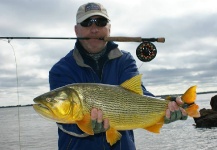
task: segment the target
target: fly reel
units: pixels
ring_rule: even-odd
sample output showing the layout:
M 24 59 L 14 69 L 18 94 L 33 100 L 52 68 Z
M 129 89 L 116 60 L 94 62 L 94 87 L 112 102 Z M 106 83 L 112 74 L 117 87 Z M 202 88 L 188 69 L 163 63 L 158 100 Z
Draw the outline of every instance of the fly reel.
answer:
M 152 60 L 156 57 L 157 53 L 157 50 L 154 44 L 150 42 L 145 41 L 143 42 L 138 46 L 136 50 L 136 54 L 139 60 L 143 61 L 144 62 L 148 62 Z

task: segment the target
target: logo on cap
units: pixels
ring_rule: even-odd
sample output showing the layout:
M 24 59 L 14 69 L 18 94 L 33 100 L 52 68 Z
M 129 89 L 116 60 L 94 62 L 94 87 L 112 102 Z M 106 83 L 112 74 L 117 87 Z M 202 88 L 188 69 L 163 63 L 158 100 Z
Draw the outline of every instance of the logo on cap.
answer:
M 85 6 L 85 12 L 93 10 L 100 10 L 101 12 L 101 10 L 100 6 L 94 3 L 89 3 L 89 4 Z

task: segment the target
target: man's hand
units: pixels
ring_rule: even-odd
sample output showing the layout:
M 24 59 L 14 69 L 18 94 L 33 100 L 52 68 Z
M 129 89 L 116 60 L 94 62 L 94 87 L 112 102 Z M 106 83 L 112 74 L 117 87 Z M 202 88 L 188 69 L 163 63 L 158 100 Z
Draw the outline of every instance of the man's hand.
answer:
M 103 115 L 102 111 L 95 108 L 94 107 L 91 111 L 92 129 L 93 128 L 94 133 L 99 133 L 104 132 L 109 129 L 109 121 L 106 117 L 103 121 Z
M 188 116 L 186 112 L 183 108 L 182 108 L 178 106 L 183 104 L 183 103 L 180 97 L 178 97 L 174 100 L 176 101 L 172 101 L 168 103 L 168 109 L 166 110 L 166 114 L 164 119 L 164 123 L 167 124 L 173 122 L 177 120 L 186 120 Z

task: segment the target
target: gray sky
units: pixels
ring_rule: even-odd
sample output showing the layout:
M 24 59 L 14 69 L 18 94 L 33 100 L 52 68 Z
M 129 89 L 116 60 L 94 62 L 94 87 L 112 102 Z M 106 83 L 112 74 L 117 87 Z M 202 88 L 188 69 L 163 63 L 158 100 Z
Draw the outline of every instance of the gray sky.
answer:
M 124 43 L 118 42 L 119 48 L 131 52 L 135 58 L 140 71 L 143 75 L 143 82 L 147 89 L 156 95 L 182 93 L 189 87 L 193 85 L 198 85 L 197 92 L 210 91 L 217 91 L 217 9 L 216 0 L 163 0 L 136 0 L 132 1 L 102 0 L 97 0 L 94 2 L 100 2 L 106 7 L 111 19 L 111 36 L 140 36 L 144 38 L 157 37 L 166 37 L 166 43 L 154 43 L 158 51 L 156 58 L 152 61 L 147 63 L 143 63 L 136 58 L 135 50 L 140 43 Z M 0 40 L 0 106 L 23 104 L 33 104 L 33 98 L 49 90 L 48 79 L 48 73 L 53 64 L 68 53 L 74 46 L 75 40 L 11 40 L 9 45 L 8 40 Z M 1 0 L 0 5 L 0 36 L 4 36 L 65 37 L 75 37 L 74 30 L 76 12 L 79 6 L 89 1 L 81 0 L 66 0 L 62 1 L 58 0 Z M 19 101 L 16 86 L 16 65 L 13 50 L 14 49 L 16 57 L 19 83 Z

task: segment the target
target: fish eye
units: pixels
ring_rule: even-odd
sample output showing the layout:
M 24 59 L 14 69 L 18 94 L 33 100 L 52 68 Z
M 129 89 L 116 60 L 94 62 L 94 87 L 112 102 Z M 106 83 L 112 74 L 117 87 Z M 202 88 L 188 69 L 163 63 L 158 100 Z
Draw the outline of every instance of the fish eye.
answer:
M 47 103 L 48 102 L 51 102 L 52 98 L 46 98 Z

